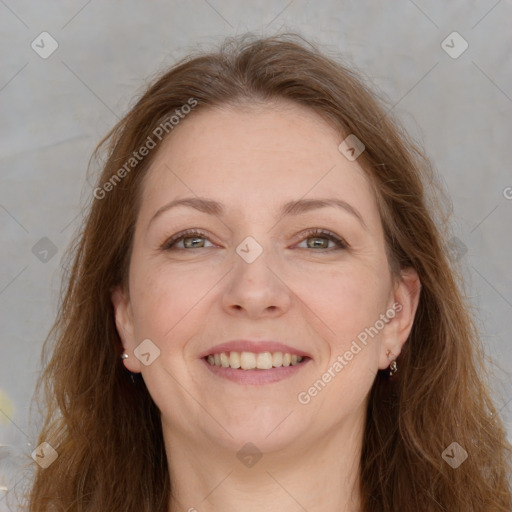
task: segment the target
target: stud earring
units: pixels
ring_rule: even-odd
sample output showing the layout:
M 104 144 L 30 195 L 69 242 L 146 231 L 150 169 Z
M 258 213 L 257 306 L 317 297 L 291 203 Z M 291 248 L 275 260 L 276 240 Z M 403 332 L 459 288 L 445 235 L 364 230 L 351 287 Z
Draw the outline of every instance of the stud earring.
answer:
M 125 352 L 124 351 L 120 357 L 123 360 L 127 359 L 130 356 Z M 130 371 L 129 370 L 131 381 L 134 385 L 135 383 L 135 381 L 134 374 Z

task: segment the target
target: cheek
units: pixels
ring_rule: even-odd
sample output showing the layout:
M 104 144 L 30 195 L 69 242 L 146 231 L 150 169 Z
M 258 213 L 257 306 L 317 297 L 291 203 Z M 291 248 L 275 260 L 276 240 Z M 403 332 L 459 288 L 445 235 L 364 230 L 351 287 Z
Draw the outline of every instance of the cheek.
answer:
M 149 338 L 155 341 L 160 347 L 170 351 L 174 351 L 183 346 L 191 335 L 189 332 L 192 325 L 198 325 L 198 315 L 202 316 L 205 306 L 211 299 L 208 293 L 212 291 L 219 279 L 219 275 L 213 273 L 210 266 L 205 265 L 204 270 L 199 271 L 198 267 L 186 269 L 186 265 L 179 267 L 165 263 L 147 263 L 139 267 L 137 273 L 133 277 L 133 288 L 131 292 L 136 334 L 139 339 Z
M 389 289 L 387 281 L 379 272 L 351 268 L 349 272 L 330 276 L 317 291 L 313 296 L 309 293 L 310 301 L 309 305 L 322 320 L 322 331 L 315 328 L 317 334 L 324 338 L 324 350 L 320 350 L 315 375 L 307 384 L 299 398 L 299 402 L 311 401 L 313 408 L 308 410 L 330 418 L 343 419 L 348 411 L 353 411 L 360 406 L 370 390 L 378 368 L 380 341 L 383 331 L 380 319 L 382 314 L 385 314 Z M 312 289 L 305 286 L 303 293 Z
M 380 268 L 354 265 L 335 272 L 316 272 L 313 277 L 301 277 L 294 289 L 299 297 L 305 302 L 313 314 L 309 318 L 317 317 L 323 321 L 323 331 L 329 334 L 332 349 L 341 350 L 364 329 L 374 324 L 385 310 L 390 287 L 389 276 L 381 271 Z
M 161 268 L 151 268 L 148 264 L 146 268 L 139 267 L 138 272 L 134 275 L 131 293 L 135 324 L 135 329 L 138 337 L 146 337 L 156 340 L 162 340 L 167 332 L 172 329 L 178 318 L 185 314 L 186 299 L 188 287 L 186 281 L 179 272 L 170 273 Z

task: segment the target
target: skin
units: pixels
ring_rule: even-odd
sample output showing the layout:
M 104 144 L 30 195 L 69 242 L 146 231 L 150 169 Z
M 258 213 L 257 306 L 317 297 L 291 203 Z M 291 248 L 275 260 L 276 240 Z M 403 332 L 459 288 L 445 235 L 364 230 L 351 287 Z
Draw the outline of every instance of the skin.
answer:
M 112 293 L 117 328 L 129 357 L 123 362 L 128 370 L 141 373 L 150 393 L 161 412 L 165 443 L 174 494 L 168 510 L 227 511 L 359 511 L 358 477 L 367 398 L 377 371 L 389 367 L 391 354 L 398 356 L 412 326 L 421 288 L 416 272 L 407 268 L 396 281 L 390 274 L 379 212 L 367 178 L 357 160 L 351 162 L 337 149 L 343 138 L 313 110 L 281 100 L 272 104 L 202 109 L 178 125 L 160 149 L 144 181 L 129 272 L 129 292 L 121 286 Z M 280 382 L 256 386 L 242 385 L 212 375 L 198 355 L 212 346 L 233 339 L 277 340 L 311 353 L 312 360 L 293 376 Z M 308 390 L 365 329 L 371 326 L 396 302 L 402 309 L 353 358 L 308 404 L 298 403 L 297 394 Z M 366 228 L 349 212 L 329 206 L 295 216 L 277 217 L 278 208 L 288 200 L 329 197 L 345 200 L 360 212 Z M 196 195 L 222 202 L 227 210 L 221 218 L 185 206 L 168 210 L 150 222 L 156 211 L 171 200 Z M 188 249 L 181 240 L 173 251 L 160 248 L 172 235 L 193 227 L 207 234 Z M 134 356 L 133 350 L 147 337 L 160 349 L 160 355 L 147 367 Z M 249 235 L 263 247 L 262 255 L 249 264 L 234 250 Z M 263 457 L 250 468 L 235 456 L 248 441 L 255 445 Z M 321 235 L 302 235 L 307 228 L 325 228 L 348 242 L 349 249 L 340 249 Z

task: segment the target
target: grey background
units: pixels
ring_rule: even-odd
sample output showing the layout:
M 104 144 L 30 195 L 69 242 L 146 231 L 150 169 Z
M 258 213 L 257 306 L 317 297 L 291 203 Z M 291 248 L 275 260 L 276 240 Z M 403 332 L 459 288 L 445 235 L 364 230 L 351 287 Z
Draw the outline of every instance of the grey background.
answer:
M 454 206 L 453 227 L 461 250 L 458 254 L 468 281 L 468 293 L 474 305 L 488 354 L 500 364 L 495 380 L 499 406 L 512 434 L 512 356 L 509 351 L 512 322 L 512 274 L 510 270 L 512 203 L 512 188 L 510 140 L 512 107 L 511 32 L 512 6 L 510 1 L 400 1 L 385 2 L 291 0 L 242 2 L 222 0 L 131 2 L 108 1 L 40 2 L 0 0 L 0 57 L 1 181 L 0 196 L 1 254 L 0 279 L 0 445 L 0 486 L 13 488 L 20 479 L 13 470 L 35 447 L 37 424 L 29 421 L 28 410 L 38 372 L 41 345 L 55 317 L 61 272 L 61 257 L 79 223 L 81 209 L 92 188 L 95 176 L 85 176 L 89 157 L 97 142 L 125 111 L 150 77 L 199 45 L 210 48 L 226 36 L 251 31 L 264 35 L 286 30 L 299 32 L 333 56 L 339 54 L 371 78 L 375 87 L 386 95 L 394 112 L 425 148 L 445 184 Z M 445 52 L 440 43 L 455 30 L 470 44 L 467 50 L 455 60 Z M 44 60 L 30 46 L 46 30 L 59 43 L 56 51 Z M 6 491 L 0 489 L 0 510 L 7 510 Z M 56 248 L 56 255 L 39 253 L 49 248 L 46 236 Z M 460 42 L 448 40 L 457 51 Z

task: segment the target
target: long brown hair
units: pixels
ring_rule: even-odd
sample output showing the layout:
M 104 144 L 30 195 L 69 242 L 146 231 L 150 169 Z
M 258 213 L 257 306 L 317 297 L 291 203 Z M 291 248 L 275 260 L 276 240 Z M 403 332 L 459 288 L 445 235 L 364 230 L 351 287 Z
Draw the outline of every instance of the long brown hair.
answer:
M 141 182 L 158 148 L 121 173 L 122 167 L 168 117 L 194 99 L 195 111 L 206 107 L 285 99 L 317 111 L 343 135 L 354 134 L 366 147 L 358 161 L 370 177 L 380 211 L 392 269 L 414 267 L 423 285 L 414 325 L 398 361 L 400 373 L 390 381 L 379 371 L 370 393 L 361 462 L 361 490 L 364 512 L 395 512 L 399 510 L 427 512 L 509 512 L 512 508 L 510 483 L 510 449 L 502 423 L 490 397 L 482 347 L 469 303 L 465 300 L 460 271 L 451 264 L 446 252 L 447 233 L 442 205 L 435 202 L 435 174 L 427 159 L 371 90 L 362 75 L 327 57 L 296 35 L 286 34 L 267 38 L 241 37 L 227 40 L 218 51 L 189 56 L 156 79 L 128 113 L 99 144 L 94 155 L 106 154 L 103 170 L 80 232 L 70 250 L 70 274 L 66 279 L 58 316 L 45 344 L 45 353 L 52 352 L 38 385 L 46 415 L 39 442 L 47 441 L 59 455 L 47 469 L 37 468 L 28 498 L 30 510 L 154 512 L 167 510 L 171 491 L 159 412 L 139 374 L 133 378 L 120 362 L 121 344 L 114 322 L 111 288 L 126 281 Z M 441 455 L 454 441 L 468 453 L 467 459 L 455 470 Z

